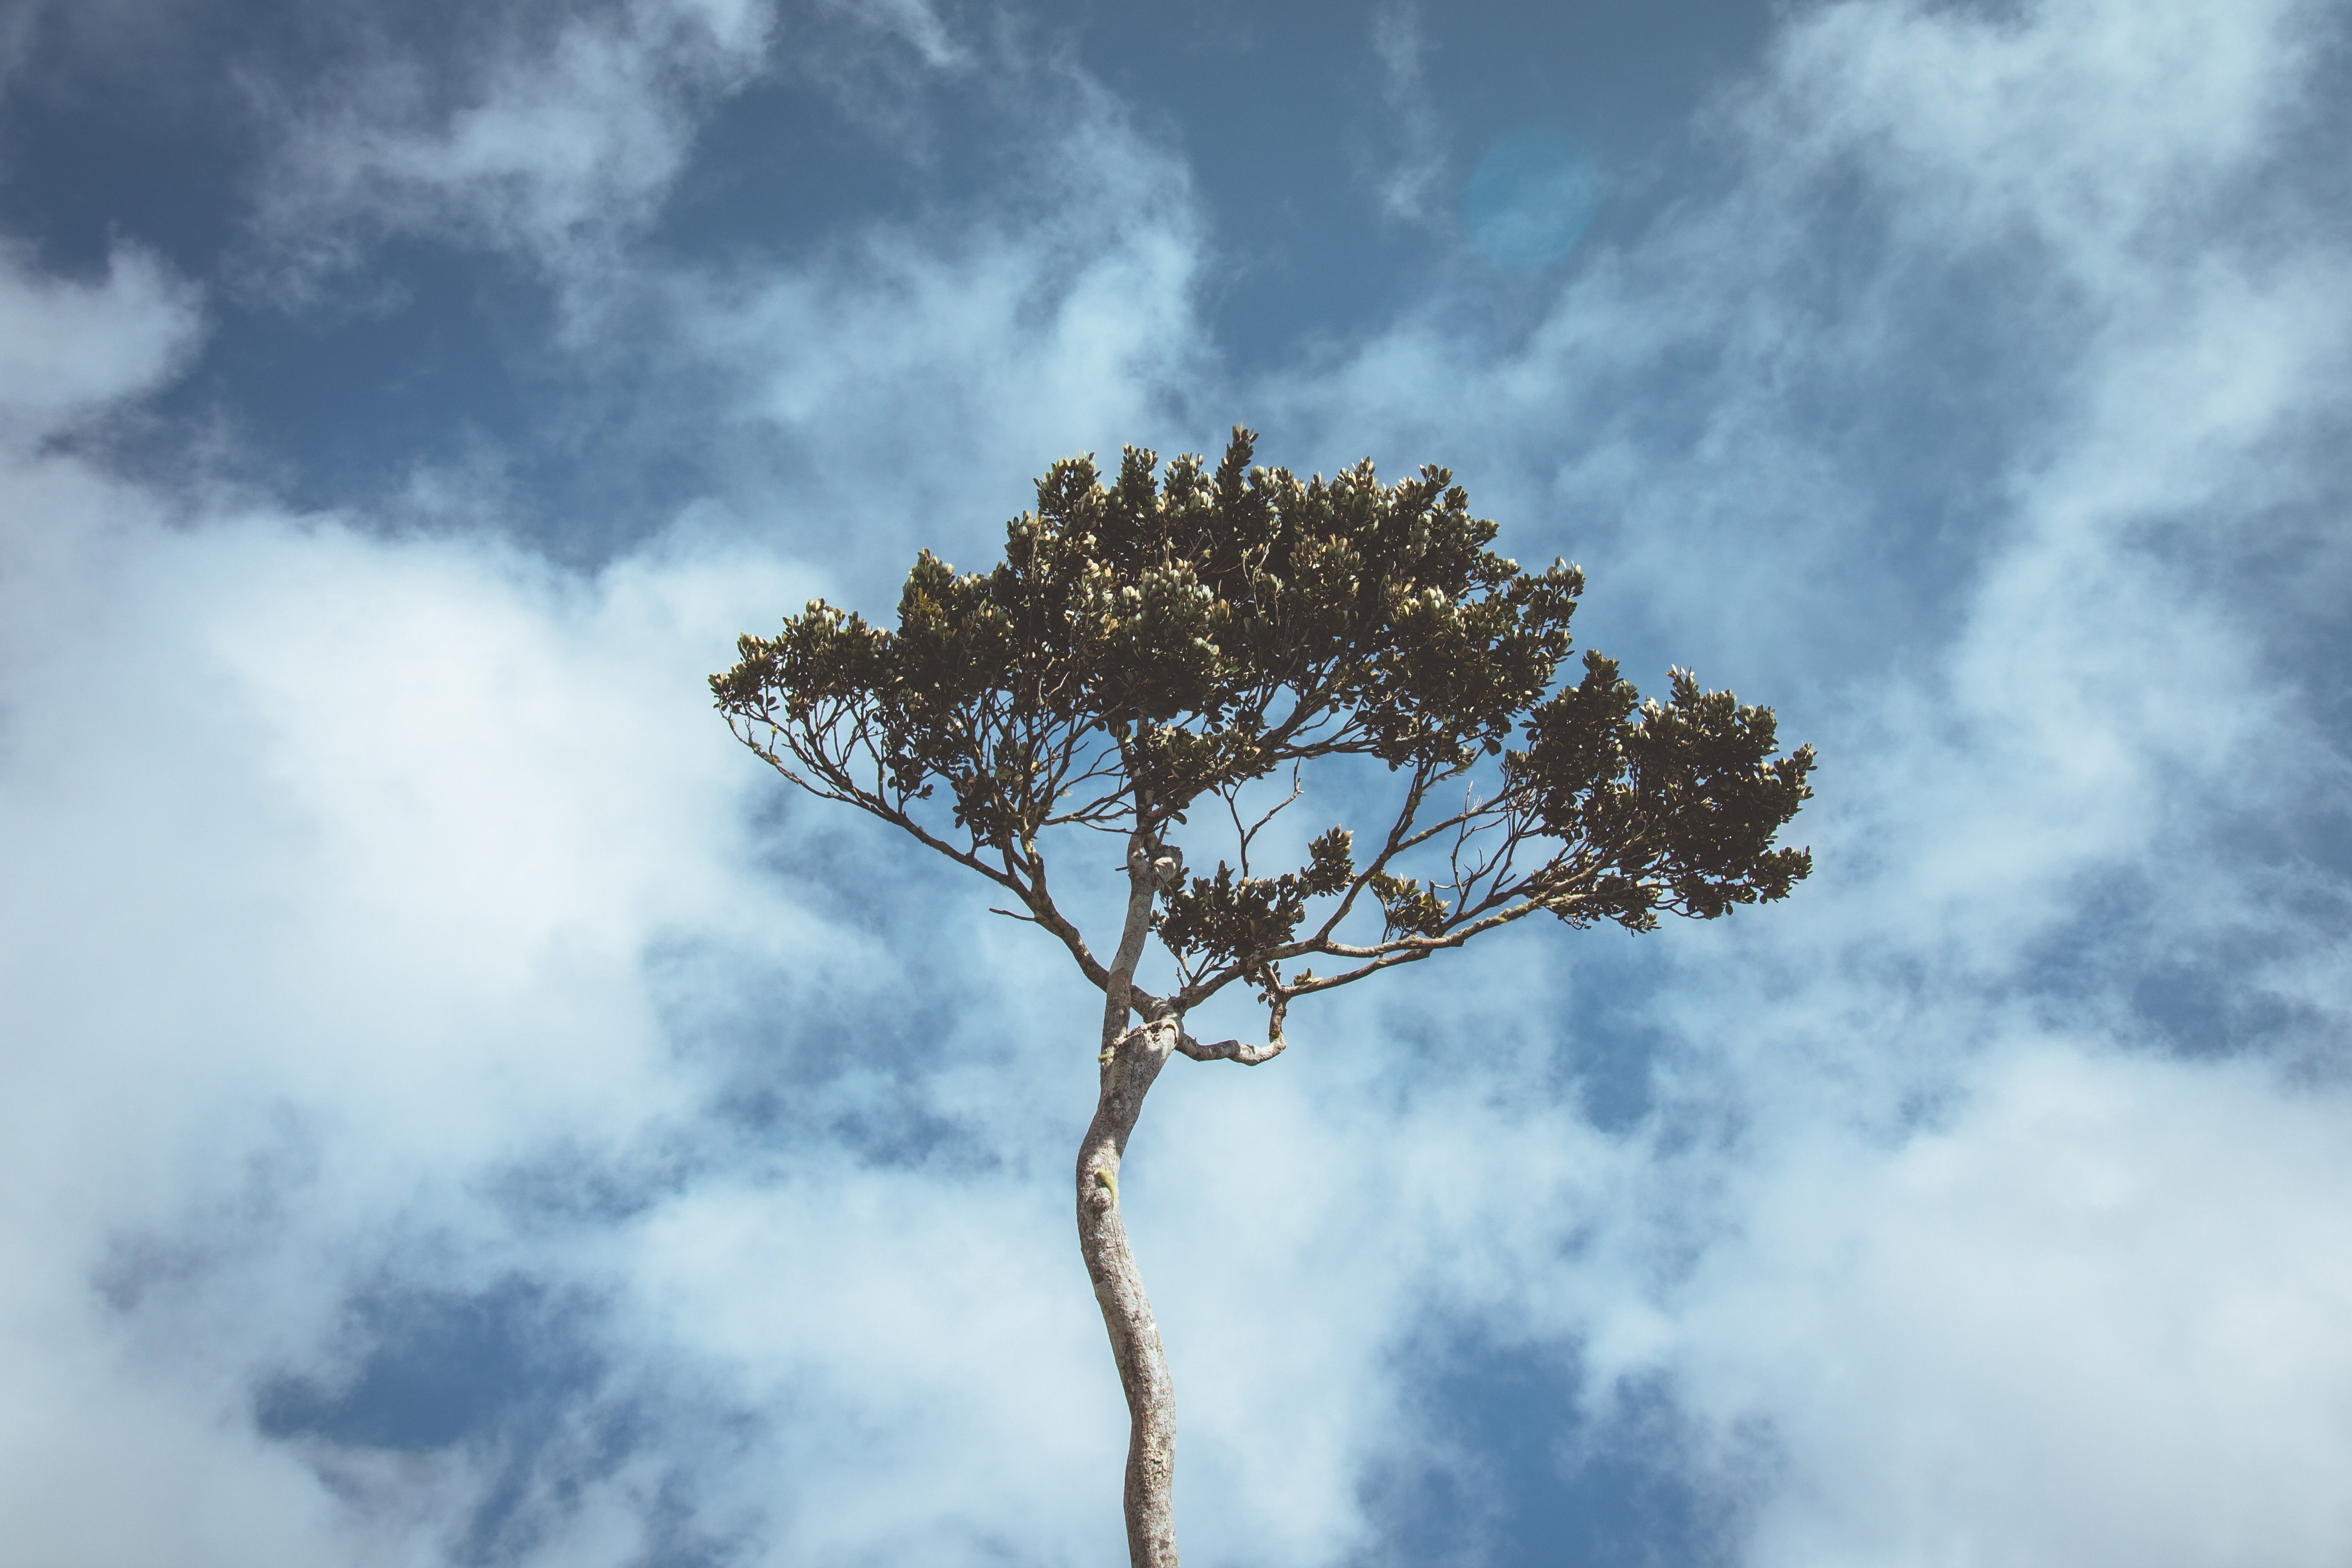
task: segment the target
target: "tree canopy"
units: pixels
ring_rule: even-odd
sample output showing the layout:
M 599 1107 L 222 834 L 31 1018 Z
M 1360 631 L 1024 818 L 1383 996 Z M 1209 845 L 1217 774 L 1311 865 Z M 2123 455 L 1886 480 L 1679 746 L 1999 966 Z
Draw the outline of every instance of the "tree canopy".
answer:
M 1562 561 L 1532 572 L 1490 549 L 1497 532 L 1439 467 L 1384 486 L 1368 460 L 1327 480 L 1253 465 L 1255 435 L 1238 426 L 1218 465 L 1129 447 L 1108 481 L 1087 457 L 1056 463 L 1038 484 L 1036 507 L 1007 523 L 1004 559 L 987 573 L 961 573 L 925 550 L 906 581 L 894 632 L 817 600 L 769 637 L 747 636 L 711 690 L 738 736 L 798 785 L 889 821 L 1005 889 L 1102 986 L 1111 975 L 1054 900 L 1040 838 L 1054 828 L 1095 827 L 1158 845 L 1164 828 L 1213 799 L 1230 814 L 1239 851 L 1206 876 L 1163 865 L 1154 928 L 1182 972 L 1179 988 L 1156 1003 L 1177 1017 L 1239 979 L 1282 1013 L 1289 1000 L 1425 956 L 1541 910 L 1576 927 L 1604 921 L 1648 931 L 1664 912 L 1704 918 L 1783 895 L 1811 869 L 1810 852 L 1773 842 L 1809 794 L 1810 747 L 1778 755 L 1774 715 L 1674 669 L 1664 700 L 1644 700 L 1609 658 L 1587 651 L 1573 682 L 1561 680 L 1583 574 Z M 1305 764 L 1352 755 L 1384 763 L 1402 784 L 1395 814 L 1366 837 L 1341 825 L 1314 839 L 1306 863 L 1268 876 L 1254 871 L 1239 792 L 1258 780 L 1297 780 Z

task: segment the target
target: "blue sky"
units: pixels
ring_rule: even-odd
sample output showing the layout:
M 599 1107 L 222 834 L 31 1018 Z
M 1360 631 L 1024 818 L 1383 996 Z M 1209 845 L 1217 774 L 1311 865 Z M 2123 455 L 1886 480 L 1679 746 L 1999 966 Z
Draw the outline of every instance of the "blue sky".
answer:
M 1820 869 L 1788 902 L 1651 936 L 1525 930 L 1299 1011 L 1285 1058 L 1254 1071 L 1177 1062 L 1157 1089 L 1122 1189 L 1180 1390 L 1179 1528 L 1200 1564 L 2338 1564 L 2352 1553 L 2352 1168 L 2347 477 L 2352 270 L 2345 9 L 2300 0 L 1299 6 L 538 0 L 509 5 L 10 0 L 0 7 L 0 1516 L 27 1564 L 1055 1564 L 1117 1561 L 1123 1414 L 1070 1231 L 1066 1170 L 1094 1089 L 1083 985 L 943 864 L 796 798 L 727 738 L 700 680 L 813 594 L 882 610 L 917 548 L 985 565 L 1045 464 L 1075 451 L 1213 449 L 1235 420 L 1293 468 L 1448 464 L 1520 560 L 1573 557 L 1591 581 L 1578 632 L 1653 687 L 1671 662 L 1776 708 L 1823 761 L 1798 831 Z

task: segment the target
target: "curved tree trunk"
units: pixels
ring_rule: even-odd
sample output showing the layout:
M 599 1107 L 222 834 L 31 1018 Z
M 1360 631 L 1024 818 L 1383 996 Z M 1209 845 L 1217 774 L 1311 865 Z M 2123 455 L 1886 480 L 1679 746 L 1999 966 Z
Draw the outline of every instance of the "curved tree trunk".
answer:
M 1162 880 L 1172 879 L 1176 862 L 1139 835 L 1129 847 L 1130 895 L 1125 927 L 1107 987 L 1097 1107 L 1082 1144 L 1076 1165 L 1076 1216 L 1082 1252 L 1106 1324 L 1131 1417 L 1130 1442 L 1125 1474 L 1124 1510 L 1132 1568 L 1177 1568 L 1171 1502 L 1174 1437 L 1174 1394 L 1159 1333 L 1124 1227 L 1118 1197 L 1118 1166 L 1146 1095 L 1180 1037 L 1172 1019 L 1129 1032 L 1130 984 L 1147 931 L 1154 890 Z

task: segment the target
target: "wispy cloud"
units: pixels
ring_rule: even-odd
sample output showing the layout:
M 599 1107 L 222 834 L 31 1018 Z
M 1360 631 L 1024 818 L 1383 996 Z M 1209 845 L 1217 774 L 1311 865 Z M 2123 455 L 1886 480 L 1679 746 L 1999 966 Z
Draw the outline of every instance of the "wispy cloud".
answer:
M 128 246 L 112 252 L 104 279 L 84 283 L 47 277 L 19 247 L 0 248 L 0 411 L 5 411 L 0 442 L 14 447 L 35 441 L 157 386 L 183 367 L 200 340 L 198 294 L 149 253 Z
M 1388 217 L 1431 225 L 1444 224 L 1446 216 L 1438 210 L 1438 188 L 1445 169 L 1445 152 L 1441 124 L 1423 79 L 1423 58 L 1428 47 L 1421 10 L 1409 0 L 1396 0 L 1375 10 L 1371 26 L 1372 49 L 1381 68 L 1382 98 L 1391 111 L 1398 142 L 1393 164 L 1379 182 L 1381 209 Z
M 609 256 L 611 247 L 648 224 L 683 166 L 703 112 L 764 68 L 776 26 L 774 9 L 763 0 L 633 0 L 562 14 L 476 18 L 426 52 L 389 40 L 323 82 L 261 88 L 282 151 L 263 177 L 259 216 L 273 275 L 280 281 L 355 265 L 384 237 L 403 234 L 493 248 L 564 277 Z

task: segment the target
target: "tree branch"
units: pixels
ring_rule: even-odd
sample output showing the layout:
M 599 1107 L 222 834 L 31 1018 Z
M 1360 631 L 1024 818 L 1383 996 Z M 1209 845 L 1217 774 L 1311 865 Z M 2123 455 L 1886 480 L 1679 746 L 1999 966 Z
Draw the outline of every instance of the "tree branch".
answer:
M 1289 994 L 1277 990 L 1271 1000 L 1267 1038 L 1263 1044 L 1247 1043 L 1234 1037 L 1205 1045 L 1180 1028 L 1175 1048 L 1187 1057 L 1199 1061 L 1230 1060 L 1244 1066 L 1258 1066 L 1282 1053 L 1286 1047 L 1284 1026 Z

